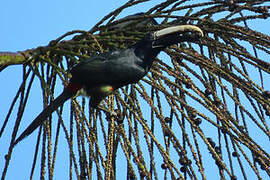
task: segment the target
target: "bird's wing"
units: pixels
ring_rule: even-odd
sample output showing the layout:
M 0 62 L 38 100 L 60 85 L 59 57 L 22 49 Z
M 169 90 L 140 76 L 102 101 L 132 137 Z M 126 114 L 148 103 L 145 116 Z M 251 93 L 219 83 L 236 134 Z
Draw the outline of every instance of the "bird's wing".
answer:
M 108 85 L 118 85 L 122 86 L 139 81 L 146 73 L 144 68 L 142 66 L 142 61 L 135 56 L 133 49 L 127 49 L 125 50 L 119 50 L 98 55 L 89 59 L 83 60 L 78 64 L 71 70 L 72 78 L 73 81 L 80 83 L 89 87 L 94 86 L 107 84 Z

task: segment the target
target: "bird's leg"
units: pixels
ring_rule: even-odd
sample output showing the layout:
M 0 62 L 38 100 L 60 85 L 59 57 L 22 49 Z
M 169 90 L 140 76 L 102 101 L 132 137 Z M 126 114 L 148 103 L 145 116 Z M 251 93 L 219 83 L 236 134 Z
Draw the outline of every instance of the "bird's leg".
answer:
M 109 108 L 106 108 L 104 103 L 102 103 L 103 105 L 102 106 L 100 105 L 97 106 L 97 109 L 101 110 L 107 114 L 111 117 L 116 117 L 117 115 L 117 113 L 108 109 Z

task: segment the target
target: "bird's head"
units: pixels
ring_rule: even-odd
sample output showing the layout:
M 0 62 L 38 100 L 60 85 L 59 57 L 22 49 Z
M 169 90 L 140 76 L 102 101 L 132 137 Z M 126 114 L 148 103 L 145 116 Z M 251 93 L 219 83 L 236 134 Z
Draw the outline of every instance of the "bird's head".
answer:
M 153 42 L 151 44 L 151 45 L 153 49 L 162 49 L 174 44 L 176 44 L 180 42 L 192 42 L 196 41 L 201 37 L 203 37 L 203 32 L 199 27 L 192 25 L 177 25 L 179 26 L 174 26 L 165 28 L 160 30 L 148 33 L 145 37 L 145 40 Z

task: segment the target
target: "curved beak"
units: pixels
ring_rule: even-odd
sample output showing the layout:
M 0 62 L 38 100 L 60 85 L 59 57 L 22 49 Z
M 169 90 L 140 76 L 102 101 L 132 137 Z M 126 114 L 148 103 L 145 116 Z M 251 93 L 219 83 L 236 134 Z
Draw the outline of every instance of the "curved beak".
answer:
M 174 26 L 166 28 L 153 32 L 153 37 L 154 41 L 153 44 L 153 48 L 164 47 L 186 41 L 189 42 L 195 41 L 199 39 L 201 37 L 203 37 L 203 32 L 199 27 L 192 25 L 177 25 L 179 26 Z
M 197 33 L 200 37 L 203 37 L 203 32 L 199 27 L 192 25 L 180 25 L 178 26 L 174 26 L 170 27 L 160 30 L 154 32 L 154 35 L 155 39 L 158 39 L 164 36 L 166 36 L 170 34 L 178 33 L 193 32 Z

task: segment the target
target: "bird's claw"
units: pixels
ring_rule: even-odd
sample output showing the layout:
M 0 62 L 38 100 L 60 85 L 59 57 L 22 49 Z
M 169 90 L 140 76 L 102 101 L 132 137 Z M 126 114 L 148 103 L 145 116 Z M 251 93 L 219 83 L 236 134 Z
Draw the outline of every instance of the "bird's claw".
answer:
M 111 117 L 116 117 L 117 115 L 117 113 L 104 107 L 104 106 L 99 105 L 98 108 L 98 109 L 103 111 Z

